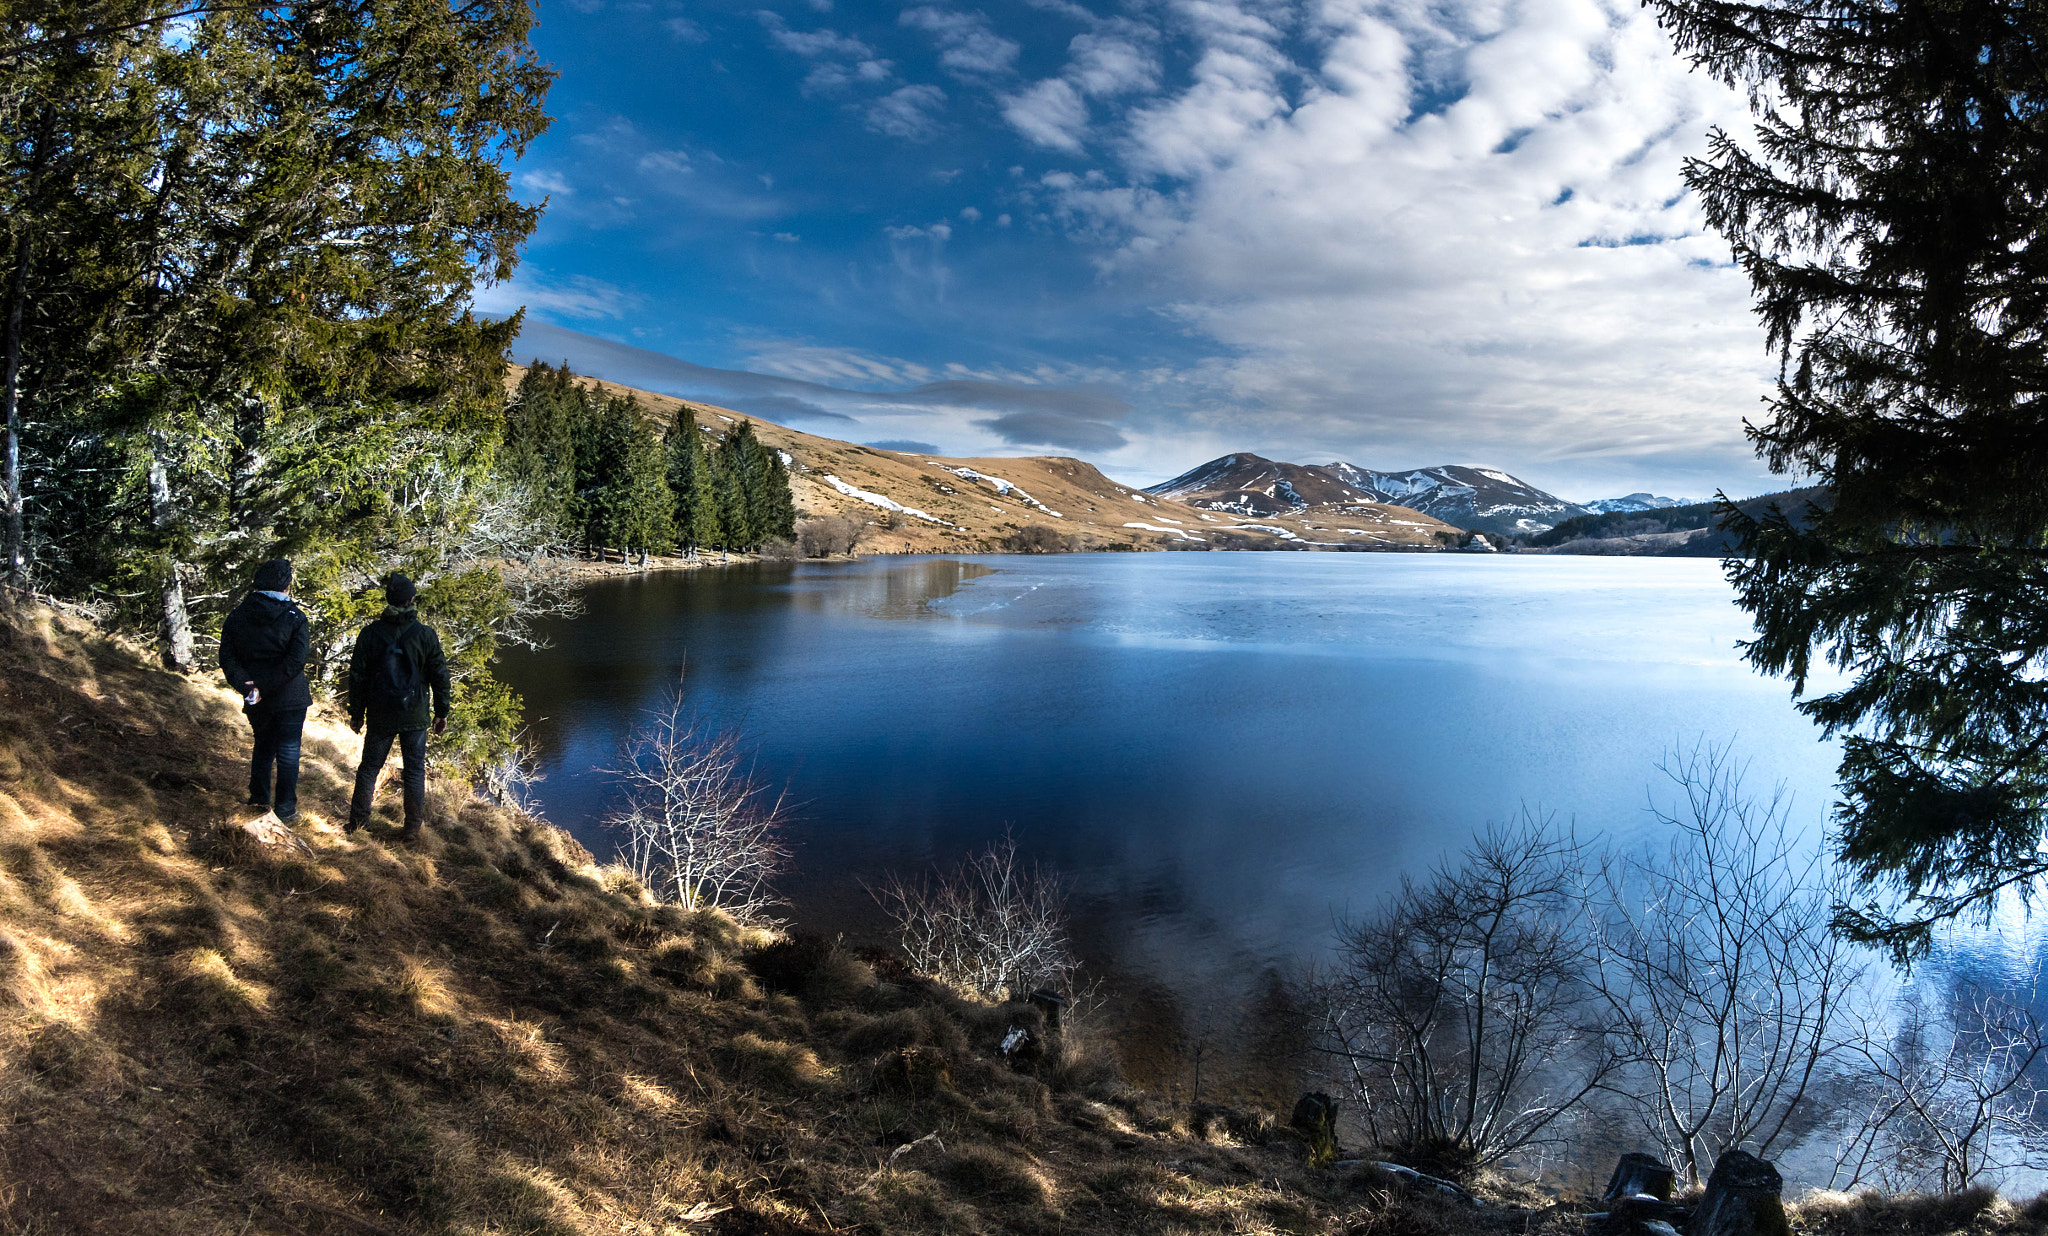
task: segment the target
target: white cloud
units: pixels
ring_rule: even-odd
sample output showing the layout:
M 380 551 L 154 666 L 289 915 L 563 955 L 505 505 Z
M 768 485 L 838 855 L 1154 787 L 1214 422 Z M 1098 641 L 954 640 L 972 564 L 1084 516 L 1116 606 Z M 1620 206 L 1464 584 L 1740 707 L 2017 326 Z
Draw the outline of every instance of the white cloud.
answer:
M 884 229 L 885 234 L 891 239 L 899 242 L 920 238 L 928 238 L 942 244 L 951 239 L 952 229 L 948 223 L 941 221 L 925 227 L 911 226 L 891 226 Z
M 1078 155 L 1089 120 L 1087 105 L 1072 85 L 1062 78 L 1052 78 L 1038 82 L 1021 93 L 1004 99 L 1002 104 L 1003 116 L 1026 139 L 1047 148 Z
M 1006 73 L 1012 68 L 1021 50 L 1019 44 L 995 34 L 989 27 L 988 17 L 980 12 L 967 13 L 926 6 L 906 10 L 900 15 L 899 24 L 928 32 L 940 50 L 940 64 L 955 76 L 964 79 Z
M 566 198 L 573 194 L 573 188 L 565 178 L 557 173 L 544 170 L 521 172 L 514 178 L 519 187 L 532 197 Z
M 894 63 L 883 59 L 869 59 L 851 63 L 835 61 L 822 61 L 814 65 L 802 84 L 801 89 L 805 94 L 831 93 L 849 87 L 865 84 L 878 84 L 889 79 Z
M 1084 33 L 1075 37 L 1070 45 L 1071 60 L 1065 75 L 1083 93 L 1096 97 L 1112 97 L 1133 92 L 1149 92 L 1157 88 L 1161 70 L 1157 57 L 1149 45 L 1151 31 L 1131 23 L 1122 23 L 1115 33 Z
M 875 101 L 867 108 L 865 120 L 867 127 L 876 132 L 909 140 L 924 140 L 938 132 L 939 123 L 937 113 L 946 101 L 946 94 L 935 85 L 915 84 L 903 87 Z
M 778 13 L 762 10 L 756 14 L 773 42 L 785 50 L 807 58 L 834 56 L 855 60 L 873 59 L 873 51 L 858 38 L 842 35 L 832 30 L 797 31 L 789 28 Z
M 701 25 L 687 17 L 675 17 L 664 20 L 663 25 L 677 41 L 691 44 L 706 42 L 709 36 Z
M 1102 28 L 1075 36 L 1069 45 L 1070 61 L 1059 77 L 1042 80 L 1023 90 L 1000 99 L 1004 118 L 1024 137 L 1038 146 L 1079 155 L 1091 120 L 1086 98 L 1112 99 L 1129 94 L 1147 94 L 1157 89 L 1162 69 L 1151 45 L 1157 41 L 1157 31 L 1127 20 L 1116 19 L 1101 24 Z
M 959 213 L 960 217 L 969 222 L 978 222 L 982 217 L 982 212 L 977 208 L 971 205 L 963 208 Z
M 827 384 L 906 385 L 925 383 L 941 376 L 929 366 L 899 358 L 879 356 L 854 348 L 826 346 L 783 340 L 753 340 L 747 367 L 763 373 Z
M 493 315 L 508 315 L 523 307 L 535 312 L 575 319 L 620 319 L 640 305 L 637 297 L 613 284 L 579 275 L 556 282 L 544 272 L 529 266 L 521 270 L 512 281 L 479 289 L 472 298 L 477 311 Z
M 671 150 L 650 151 L 639 158 L 637 165 L 640 171 L 676 175 L 693 172 L 690 156 L 684 150 Z
M 1175 440 L 1131 448 L 1184 454 L 1206 436 L 1228 451 L 1256 442 L 1311 458 L 1342 453 L 1386 467 L 1490 457 L 1538 478 L 1631 475 L 1691 466 L 1755 472 L 1740 434 L 1769 372 L 1743 282 L 1679 181 L 1682 157 L 1700 152 L 1708 124 L 1747 128 L 1741 100 L 1677 60 L 1650 15 L 1627 0 L 1472 0 L 1454 10 L 1416 0 L 1313 0 L 1300 16 L 1312 38 L 1262 0 L 1184 0 L 1174 12 L 1197 50 L 1187 83 L 1094 130 L 1116 157 L 1087 175 L 1049 174 L 1029 193 L 1097 253 L 1104 275 L 1161 292 L 1167 312 L 1213 346 L 1211 360 L 1160 381 L 1156 391 L 1194 410 Z M 1079 48 L 1068 73 L 1005 102 L 1006 119 L 1033 142 L 1074 153 L 1087 127 Z M 1092 42 L 1086 71 L 1147 89 L 1135 62 L 1118 77 Z

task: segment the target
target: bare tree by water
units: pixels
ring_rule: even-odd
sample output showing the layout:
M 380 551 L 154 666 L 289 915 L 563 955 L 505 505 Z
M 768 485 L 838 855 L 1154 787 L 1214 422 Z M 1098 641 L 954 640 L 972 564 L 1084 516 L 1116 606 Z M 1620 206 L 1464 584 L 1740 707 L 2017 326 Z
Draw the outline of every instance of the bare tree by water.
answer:
M 1828 929 L 1838 885 L 1817 851 L 1804 858 L 1788 831 L 1783 790 L 1760 802 L 1745 793 L 1742 769 L 1724 749 L 1700 743 L 1662 765 L 1680 800 L 1676 810 L 1652 809 L 1671 837 L 1665 848 L 1606 864 L 1605 895 L 1595 910 L 1596 982 L 1608 1029 L 1633 1064 L 1622 1097 L 1685 1180 L 1699 1182 L 1724 1150 L 1739 1146 L 1763 1157 L 1788 1148 L 1818 1125 L 1817 1089 L 1846 1050 L 1846 999 L 1864 975 L 1857 951 Z
M 1581 914 L 1584 866 L 1582 845 L 1544 819 L 1525 812 L 1515 824 L 1489 827 L 1460 855 L 1411 880 L 1369 917 L 1342 922 L 1338 930 L 1339 962 L 1315 987 L 1328 1054 L 1377 1145 L 1419 1165 L 1457 1175 L 1561 1135 L 1561 1120 L 1594 1097 L 1618 1066 L 1593 1018 L 1598 1010 L 1588 978 L 1594 959 Z
M 1065 889 L 1058 875 L 1037 865 L 1020 863 L 1014 838 L 1007 836 L 957 865 L 909 879 L 895 874 L 869 891 L 897 926 L 899 940 L 914 970 L 986 999 L 1020 997 L 1042 983 L 1065 987 L 1078 963 L 1069 937 Z
M 802 556 L 808 558 L 821 558 L 852 553 L 866 531 L 867 525 L 860 521 L 842 516 L 825 515 L 804 520 L 796 526 L 796 543 Z
M 1873 1181 L 1891 1190 L 1960 1191 L 1978 1184 L 1988 1175 L 2022 1166 L 2039 1166 L 2044 1129 L 2037 1115 L 2045 1090 L 2035 1067 L 2048 1052 L 2048 1036 L 2031 1008 L 2032 998 L 2017 1000 L 1962 979 L 1943 992 L 1935 1009 L 1919 998 L 1904 1003 L 1895 1024 L 1866 1023 L 1857 1043 L 1859 1084 L 1854 1091 L 1863 1117 L 1842 1141 L 1836 1157 L 1836 1186 L 1847 1188 Z
M 619 805 L 604 818 L 606 827 L 618 834 L 621 853 L 641 882 L 659 897 L 690 907 L 717 906 L 744 920 L 761 920 L 782 903 L 770 883 L 787 866 L 789 851 L 784 839 L 785 799 L 768 797 L 766 788 L 746 765 L 735 731 L 711 731 L 687 708 L 678 687 L 626 741 L 620 766 L 607 770 L 618 785 Z

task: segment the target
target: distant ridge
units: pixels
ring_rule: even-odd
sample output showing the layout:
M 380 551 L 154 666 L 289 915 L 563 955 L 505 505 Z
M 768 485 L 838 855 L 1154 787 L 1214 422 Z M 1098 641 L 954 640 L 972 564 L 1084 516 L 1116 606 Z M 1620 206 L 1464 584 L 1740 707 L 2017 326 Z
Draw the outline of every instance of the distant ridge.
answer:
M 1726 557 L 1738 549 L 1736 535 L 1724 527 L 1717 513 L 1718 503 L 1711 501 L 1670 507 L 1610 511 L 1572 518 L 1545 532 L 1521 540 L 1524 548 L 1541 552 L 1582 555 Z M 1760 518 L 1774 506 L 1802 526 L 1809 506 L 1828 508 L 1833 501 L 1826 487 L 1808 487 L 1764 494 L 1737 502 L 1736 507 L 1751 518 Z
M 859 547 L 863 553 L 966 553 L 1154 549 L 1267 549 L 1434 550 L 1459 544 L 1458 529 L 1410 509 L 1388 504 L 1361 504 L 1311 520 L 1292 513 L 1252 519 L 1196 509 L 1117 482 L 1083 460 L 1063 456 L 949 457 L 923 451 L 863 445 L 798 430 L 752 413 L 586 378 L 613 395 L 632 395 L 655 422 L 666 426 L 683 405 L 693 410 L 700 428 L 716 433 L 744 418 L 752 422 L 757 438 L 780 453 L 800 518 L 828 516 L 849 519 L 862 530 Z M 510 388 L 524 370 L 515 364 L 506 377 Z
M 1215 458 L 1147 491 L 1191 506 L 1249 516 L 1296 515 L 1369 503 L 1404 506 L 1461 528 L 1513 535 L 1536 535 L 1569 518 L 1595 513 L 1594 506 L 1569 502 L 1537 488 L 1498 468 L 1463 465 L 1444 465 L 1398 472 L 1370 470 L 1340 460 L 1324 465 L 1301 465 L 1270 460 L 1247 452 Z M 1677 503 L 1645 494 L 1612 501 L 1625 502 L 1640 497 L 1656 502 Z
M 1643 491 L 1616 498 L 1598 499 L 1584 504 L 1589 511 L 1603 514 L 1659 510 L 1699 505 L 1705 500 L 1693 498 L 1676 498 L 1656 496 Z

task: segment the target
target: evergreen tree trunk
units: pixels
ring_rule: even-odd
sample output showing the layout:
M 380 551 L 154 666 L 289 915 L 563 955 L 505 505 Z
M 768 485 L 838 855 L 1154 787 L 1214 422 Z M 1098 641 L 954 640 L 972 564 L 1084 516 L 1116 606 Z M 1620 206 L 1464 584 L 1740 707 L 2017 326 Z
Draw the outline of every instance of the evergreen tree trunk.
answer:
M 190 672 L 197 667 L 190 619 L 183 587 L 183 566 L 174 549 L 170 554 L 161 589 L 161 633 L 163 641 L 163 660 L 166 667 L 181 672 Z M 153 523 L 158 536 L 168 542 L 176 519 L 170 488 L 169 473 L 164 458 L 166 446 L 161 432 L 152 432 L 149 489 Z
M 28 267 L 32 256 L 32 241 L 24 234 L 17 238 L 13 273 L 10 278 L 5 324 L 4 377 L 4 410 L 6 439 L 4 454 L 4 501 L 6 577 L 10 586 L 21 589 L 27 585 L 24 538 L 24 514 L 20 462 L 21 421 L 19 407 L 22 329 Z
M 189 673 L 197 669 L 194 641 L 182 583 L 183 565 L 173 559 L 169 566 L 167 582 L 162 595 L 164 648 L 163 657 L 166 667 L 182 673 Z

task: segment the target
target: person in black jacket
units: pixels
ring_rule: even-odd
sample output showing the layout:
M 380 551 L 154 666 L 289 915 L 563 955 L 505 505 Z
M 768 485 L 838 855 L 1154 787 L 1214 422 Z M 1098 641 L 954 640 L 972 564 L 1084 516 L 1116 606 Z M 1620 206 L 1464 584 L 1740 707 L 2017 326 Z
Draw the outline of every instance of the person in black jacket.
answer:
M 359 733 L 368 725 L 345 831 L 353 833 L 370 819 L 377 781 L 395 738 L 401 750 L 404 841 L 418 838 L 425 815 L 425 747 L 429 728 L 437 735 L 445 732 L 450 703 L 450 677 L 437 632 L 417 620 L 415 583 L 405 575 L 393 573 L 384 583 L 386 610 L 358 636 L 351 659 L 348 681 L 348 705 L 351 728 Z
M 252 590 L 225 619 L 220 639 L 219 664 L 228 681 L 244 697 L 244 710 L 254 733 L 248 805 L 273 807 L 280 820 L 291 820 L 297 813 L 297 788 L 303 726 L 312 698 L 304 668 L 309 654 L 309 626 L 306 617 L 289 595 L 293 566 L 284 558 L 264 562 L 253 575 Z

